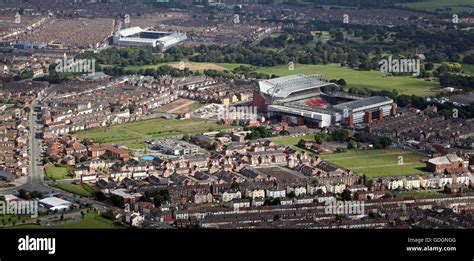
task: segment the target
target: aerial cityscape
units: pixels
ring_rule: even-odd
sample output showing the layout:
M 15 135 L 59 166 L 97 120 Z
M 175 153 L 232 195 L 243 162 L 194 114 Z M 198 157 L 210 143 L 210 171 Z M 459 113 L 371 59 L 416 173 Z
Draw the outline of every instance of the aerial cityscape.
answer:
M 182 0 L 2 0 L 0 4 L 0 228 L 31 229 L 199 229 L 474 229 L 474 2 L 470 0 Z M 31 250 L 31 245 L 21 245 L 18 250 Z

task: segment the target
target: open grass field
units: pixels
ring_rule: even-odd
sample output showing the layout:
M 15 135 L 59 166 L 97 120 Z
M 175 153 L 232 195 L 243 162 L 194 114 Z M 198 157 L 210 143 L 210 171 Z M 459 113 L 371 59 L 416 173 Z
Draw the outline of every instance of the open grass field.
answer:
M 450 1 L 444 0 L 423 0 L 423 1 L 411 3 L 404 3 L 399 5 L 413 9 L 418 10 L 434 11 L 447 12 L 464 12 L 462 11 L 470 12 L 474 12 L 474 2 L 471 0 L 448 0 Z
M 272 141 L 280 145 L 294 145 L 298 143 L 301 139 L 309 141 L 314 141 L 315 134 L 311 134 L 309 135 L 299 136 L 295 137 L 291 137 L 275 138 L 271 138 Z
M 347 67 L 342 67 L 338 64 L 316 65 L 306 65 L 294 64 L 294 70 L 288 70 L 288 66 L 282 65 L 265 68 L 259 68 L 258 72 L 283 76 L 301 73 L 310 75 L 313 74 L 322 74 L 327 80 L 344 78 L 347 83 L 347 87 L 366 88 L 376 90 L 386 90 L 391 91 L 395 89 L 400 93 L 407 94 L 411 94 L 423 96 L 436 94 L 430 89 L 439 87 L 439 83 L 426 81 L 412 77 L 407 77 L 385 76 L 379 71 L 360 71 L 351 69 Z
M 90 186 L 86 184 L 82 184 L 76 185 L 77 184 L 72 184 L 62 183 L 64 184 L 59 184 L 55 185 L 55 187 L 84 197 L 92 197 L 94 194 L 95 190 Z
M 27 215 L 0 215 L 0 227 L 7 226 L 12 226 L 13 224 L 17 225 L 21 225 L 24 220 L 25 222 L 31 219 L 31 216 Z
M 45 172 L 45 176 L 50 179 L 55 179 L 55 180 L 72 178 L 73 177 L 68 174 L 70 173 L 67 167 L 53 166 L 48 166 L 44 168 Z
M 314 139 L 314 134 L 310 134 L 308 135 L 293 137 L 274 138 L 270 138 L 270 140 L 280 145 L 288 145 L 293 149 L 297 151 L 310 153 L 308 154 L 310 155 L 316 155 L 316 153 L 305 148 L 302 148 L 295 145 L 302 139 L 304 140 L 313 141 Z
M 425 165 L 422 161 L 427 160 L 425 156 L 411 152 L 398 149 L 385 149 L 381 150 L 372 150 L 362 151 L 358 150 L 341 153 L 323 154 L 320 155 L 322 159 L 342 168 L 348 168 L 359 174 L 364 174 L 370 178 L 374 178 L 386 176 L 417 175 L 427 173 L 424 169 Z M 403 157 L 403 164 L 399 165 L 399 156 Z
M 17 223 L 17 225 L 10 228 L 19 229 L 45 229 L 52 228 L 57 229 L 55 228 L 66 229 L 111 229 L 122 228 L 121 226 L 114 224 L 114 222 L 101 216 L 97 214 L 85 214 L 83 219 L 79 221 L 75 221 L 70 223 L 55 225 L 51 226 L 32 224 L 28 224 L 22 225 Z
M 178 136 L 186 134 L 199 134 L 205 132 L 222 130 L 235 128 L 234 126 L 224 125 L 220 125 L 213 121 L 197 119 L 187 119 L 183 120 L 173 119 L 166 119 L 156 118 L 132 123 L 113 126 L 105 128 L 93 129 L 77 132 L 78 136 L 82 139 L 90 139 L 102 143 L 135 143 L 150 139 L 162 139 L 174 136 Z
M 54 228 L 61 228 L 76 229 L 74 228 L 83 229 L 102 229 L 119 228 L 113 221 L 100 216 L 97 214 L 85 214 L 84 219 L 80 221 L 54 226 Z

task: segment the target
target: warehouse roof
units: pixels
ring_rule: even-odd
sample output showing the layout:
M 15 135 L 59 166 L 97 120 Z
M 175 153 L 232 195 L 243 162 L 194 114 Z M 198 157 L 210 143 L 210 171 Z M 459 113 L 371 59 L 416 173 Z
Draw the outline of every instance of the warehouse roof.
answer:
M 55 207 L 69 205 L 71 204 L 71 202 L 55 197 L 49 197 L 47 198 L 41 199 L 39 202 L 43 204 L 47 205 L 51 207 Z

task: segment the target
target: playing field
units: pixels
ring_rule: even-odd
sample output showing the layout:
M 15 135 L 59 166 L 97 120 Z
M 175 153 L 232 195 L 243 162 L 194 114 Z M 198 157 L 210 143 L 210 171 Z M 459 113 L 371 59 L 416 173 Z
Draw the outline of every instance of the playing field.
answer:
M 424 169 L 425 163 L 421 162 L 428 159 L 423 155 L 399 149 L 384 149 L 382 150 L 350 151 L 342 153 L 322 154 L 320 155 L 322 159 L 342 168 L 348 168 L 359 174 L 364 174 L 368 177 L 372 178 L 386 176 L 413 175 L 417 175 L 427 173 Z
M 84 197 L 92 197 L 94 194 L 95 190 L 90 185 L 84 184 L 78 184 L 80 185 L 63 183 L 61 184 L 54 185 L 58 188 Z
M 72 176 L 69 176 L 69 171 L 67 167 L 49 166 L 48 166 L 44 168 L 46 177 L 48 178 L 57 180 L 62 179 L 72 178 Z
M 391 91 L 395 89 L 401 94 L 412 94 L 422 96 L 432 95 L 435 93 L 430 89 L 439 87 L 439 83 L 427 81 L 407 76 L 401 76 L 397 77 L 393 76 L 385 76 L 379 71 L 374 70 L 370 71 L 364 71 L 354 70 L 347 67 L 342 67 L 338 64 L 318 65 L 306 65 L 294 64 L 294 70 L 289 70 L 287 65 L 283 65 L 265 68 L 259 68 L 258 72 L 283 76 L 301 73 L 309 75 L 320 74 L 324 76 L 327 80 L 344 78 L 347 83 L 347 87 L 366 88 L 376 90 L 386 90 Z
M 413 9 L 418 10 L 436 11 L 453 13 L 454 12 L 474 12 L 474 2 L 471 0 L 423 0 L 423 1 L 411 3 L 404 3 L 399 5 Z
M 83 219 L 78 221 L 74 221 L 69 223 L 49 226 L 44 225 L 30 224 L 22 225 L 17 222 L 17 225 L 10 228 L 19 229 L 46 229 L 50 228 L 81 229 L 105 229 L 122 228 L 121 226 L 114 224 L 114 222 L 110 220 L 100 216 L 97 214 L 85 214 Z
M 294 145 L 298 143 L 301 139 L 308 141 L 314 141 L 315 137 L 314 133 L 309 135 L 300 136 L 294 137 L 289 137 L 275 138 L 271 138 L 272 141 L 280 145 Z
M 293 137 L 271 138 L 270 139 L 274 142 L 280 145 L 288 145 L 293 149 L 297 151 L 310 153 L 308 154 L 312 155 L 315 155 L 315 153 L 305 148 L 302 148 L 295 145 L 301 140 L 301 139 L 310 141 L 314 141 L 314 134 L 310 134 L 308 135 Z
M 197 119 L 187 119 L 183 120 L 175 119 L 165 119 L 157 118 L 148 120 L 108 127 L 107 128 L 91 129 L 78 132 L 78 136 L 82 139 L 88 139 L 103 143 L 135 143 L 151 139 L 162 139 L 174 136 L 178 136 L 186 134 L 198 134 L 206 132 L 237 128 L 234 126 L 224 125 L 220 125 L 213 121 Z
M 119 226 L 115 225 L 113 221 L 100 216 L 97 214 L 85 214 L 83 219 L 80 221 L 54 226 L 54 228 L 68 228 L 72 229 L 76 228 L 85 229 L 89 228 L 90 229 L 100 229 L 119 228 Z

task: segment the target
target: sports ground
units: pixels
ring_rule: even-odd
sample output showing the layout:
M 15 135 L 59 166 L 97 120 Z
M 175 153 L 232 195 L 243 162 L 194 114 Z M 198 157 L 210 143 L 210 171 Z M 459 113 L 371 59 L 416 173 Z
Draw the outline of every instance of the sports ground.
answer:
M 424 169 L 426 165 L 423 161 L 428 159 L 426 156 L 416 153 L 400 149 L 384 149 L 380 150 L 357 150 L 340 153 L 322 154 L 320 155 L 322 159 L 338 167 L 350 169 L 357 173 L 365 175 L 370 178 L 374 178 L 386 176 L 403 176 L 424 174 L 425 173 L 430 173 Z
M 87 139 L 106 144 L 117 143 L 123 144 L 138 143 L 142 143 L 147 140 L 152 139 L 162 139 L 170 137 L 177 137 L 187 134 L 199 134 L 206 132 L 216 131 L 237 128 L 234 126 L 224 125 L 220 125 L 213 121 L 197 119 L 186 119 L 182 120 L 176 119 L 168 119 L 157 118 L 152 119 L 102 128 L 98 128 L 81 131 L 77 133 L 80 139 Z

